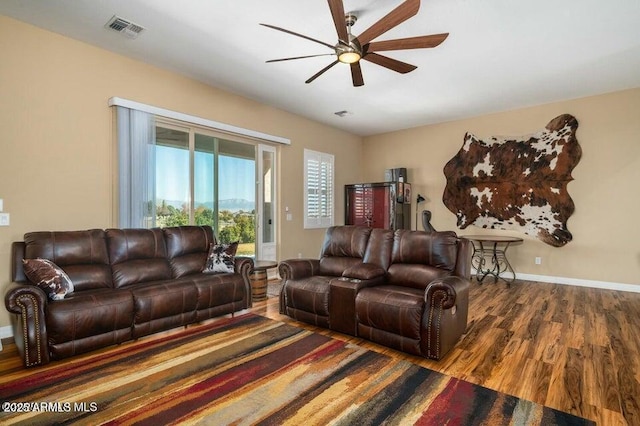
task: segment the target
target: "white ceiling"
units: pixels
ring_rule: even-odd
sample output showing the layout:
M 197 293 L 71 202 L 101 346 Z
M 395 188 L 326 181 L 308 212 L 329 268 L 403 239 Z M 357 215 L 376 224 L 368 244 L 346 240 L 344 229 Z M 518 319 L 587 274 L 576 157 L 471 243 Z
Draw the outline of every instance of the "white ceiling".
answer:
M 437 48 L 406 51 L 382 52 L 387 56 L 418 66 L 414 72 L 402 75 L 363 60 L 362 67 L 365 85 L 353 88 L 349 67 L 339 63 L 309 85 L 303 82 L 334 60 L 331 56 L 274 63 L 264 63 L 269 59 L 325 53 L 331 53 L 328 47 L 258 25 L 265 22 L 333 44 L 338 42 L 327 1 L 317 0 L 1 0 L 0 13 L 79 40 L 186 75 L 201 81 L 359 135 L 371 135 L 412 127 L 636 87 L 640 87 L 640 0 L 423 0 L 417 15 L 381 36 L 375 41 L 447 32 L 451 35 Z M 359 34 L 402 2 L 398 0 L 344 0 L 345 11 L 355 11 L 358 17 L 352 33 Z M 134 41 L 107 29 L 103 26 L 114 14 L 145 27 L 145 31 Z M 333 113 L 347 109 L 351 114 L 341 118 Z

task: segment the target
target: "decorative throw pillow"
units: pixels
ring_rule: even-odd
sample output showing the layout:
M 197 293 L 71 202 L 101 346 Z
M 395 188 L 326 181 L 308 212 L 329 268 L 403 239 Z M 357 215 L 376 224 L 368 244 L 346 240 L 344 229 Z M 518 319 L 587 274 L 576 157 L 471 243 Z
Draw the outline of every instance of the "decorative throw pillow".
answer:
M 235 270 L 235 256 L 239 242 L 235 242 L 228 244 L 215 244 L 211 243 L 205 267 L 203 271 L 205 273 L 217 273 L 221 272 L 226 273 L 233 273 Z
M 23 267 L 25 274 L 29 280 L 44 290 L 50 300 L 59 300 L 64 299 L 65 295 L 74 291 L 74 286 L 71 280 L 65 272 L 58 266 L 50 260 L 37 258 L 38 259 L 23 259 Z

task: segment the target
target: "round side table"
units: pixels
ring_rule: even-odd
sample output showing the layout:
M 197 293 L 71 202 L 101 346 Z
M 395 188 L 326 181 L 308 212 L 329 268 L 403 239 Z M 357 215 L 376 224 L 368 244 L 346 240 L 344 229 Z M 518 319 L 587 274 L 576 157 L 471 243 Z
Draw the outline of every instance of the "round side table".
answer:
M 250 274 L 250 278 L 252 290 L 252 301 L 261 301 L 267 299 L 267 282 L 268 284 L 267 270 L 277 267 L 278 263 L 274 261 L 262 260 L 254 260 L 253 268 Z

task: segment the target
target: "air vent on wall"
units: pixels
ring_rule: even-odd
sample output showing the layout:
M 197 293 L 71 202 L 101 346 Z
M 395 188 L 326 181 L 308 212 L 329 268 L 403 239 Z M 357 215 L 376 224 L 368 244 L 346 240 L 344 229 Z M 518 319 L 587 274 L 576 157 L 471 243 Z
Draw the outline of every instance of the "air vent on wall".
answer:
M 122 18 L 115 15 L 106 23 L 105 27 L 107 28 L 120 33 L 124 35 L 129 38 L 135 39 L 145 28 L 128 20 Z

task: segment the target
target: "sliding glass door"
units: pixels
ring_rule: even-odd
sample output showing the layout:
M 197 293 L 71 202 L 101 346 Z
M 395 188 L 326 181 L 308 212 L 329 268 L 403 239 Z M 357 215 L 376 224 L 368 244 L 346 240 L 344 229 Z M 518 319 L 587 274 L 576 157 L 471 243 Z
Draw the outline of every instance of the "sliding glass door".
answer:
M 239 241 L 238 255 L 255 257 L 256 253 L 257 193 L 257 182 L 258 164 L 262 164 L 255 145 L 227 139 L 198 128 L 181 127 L 172 123 L 158 122 L 156 129 L 156 226 L 164 227 L 190 224 L 211 225 L 220 241 L 225 243 Z M 265 232 L 274 232 L 272 227 Z M 268 235 L 268 243 L 273 238 Z M 272 226 L 276 225 L 271 217 Z M 275 172 L 269 171 L 270 177 Z
M 182 128 L 177 126 L 156 125 L 156 142 L 155 149 L 156 160 L 155 164 L 156 170 L 155 176 L 156 194 L 156 209 L 155 226 L 164 227 L 185 225 L 190 223 L 190 137 L 189 129 Z
M 260 145 L 258 149 L 258 219 L 258 226 L 257 239 L 258 244 L 257 251 L 259 259 L 264 260 L 276 260 L 276 219 L 277 221 L 276 208 L 277 203 L 276 196 L 276 152 L 274 147 L 265 145 Z
M 255 257 L 256 251 L 256 149 L 255 145 L 244 144 L 222 139 L 218 142 L 217 169 L 218 183 L 217 188 L 217 214 L 219 219 L 218 234 L 221 241 L 226 242 L 239 241 L 237 255 Z
M 217 193 L 217 158 L 216 154 L 217 148 L 217 139 L 211 136 L 195 133 L 195 146 L 193 160 L 193 211 L 194 223 L 197 225 L 208 225 L 212 226 L 214 230 L 218 230 L 218 216 L 216 207 Z

